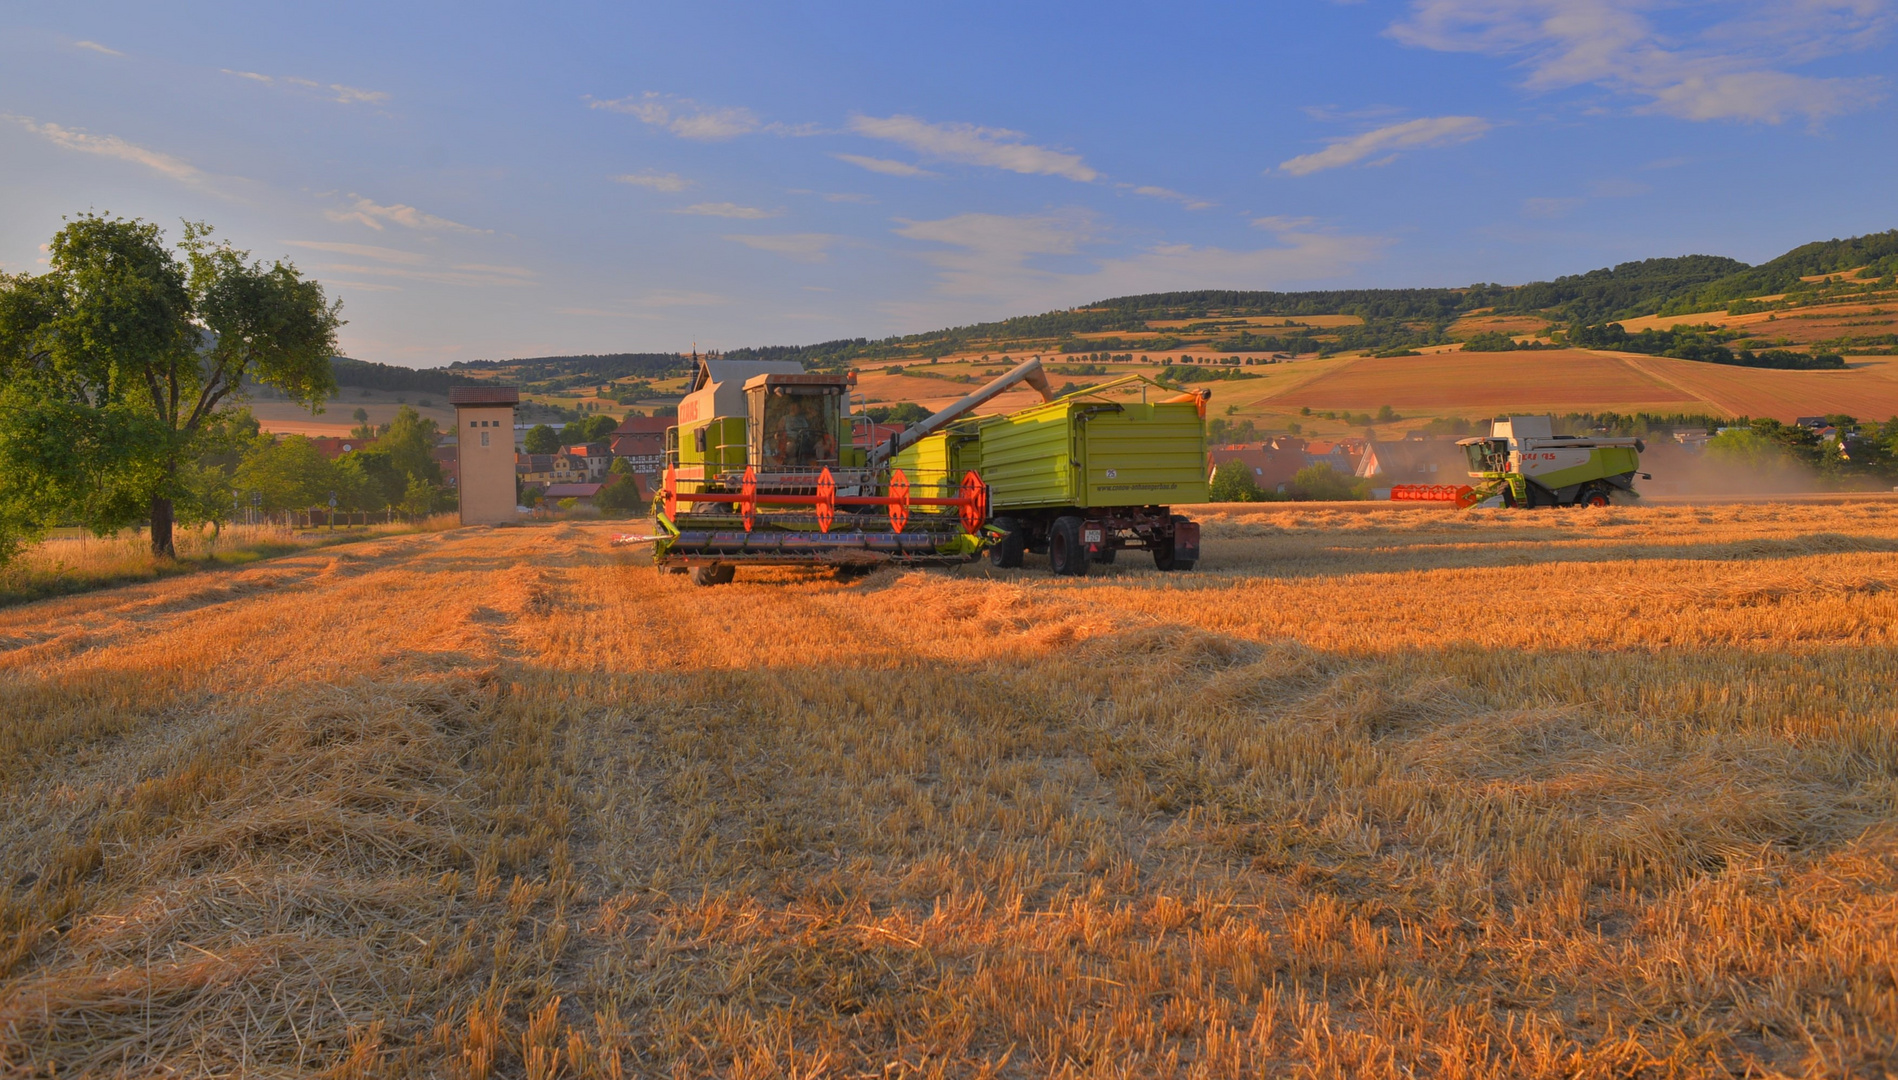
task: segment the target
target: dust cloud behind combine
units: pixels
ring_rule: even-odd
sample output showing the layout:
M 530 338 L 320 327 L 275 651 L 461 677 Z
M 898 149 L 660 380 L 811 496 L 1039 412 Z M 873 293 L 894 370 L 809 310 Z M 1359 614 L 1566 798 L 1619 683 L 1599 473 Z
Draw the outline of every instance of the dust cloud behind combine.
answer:
M 1898 698 L 1898 504 L 1648 507 L 1527 513 L 1309 504 L 1208 510 L 1202 572 L 1161 575 L 1129 558 L 1082 581 L 1026 571 L 882 572 L 857 581 L 770 570 L 706 591 L 606 548 L 607 527 L 561 525 L 401 537 L 0 611 L 0 1066 L 13 1075 L 194 1073 L 503 1076 L 1117 1075 L 1590 1076 L 1872 1072 L 1898 1052 Z

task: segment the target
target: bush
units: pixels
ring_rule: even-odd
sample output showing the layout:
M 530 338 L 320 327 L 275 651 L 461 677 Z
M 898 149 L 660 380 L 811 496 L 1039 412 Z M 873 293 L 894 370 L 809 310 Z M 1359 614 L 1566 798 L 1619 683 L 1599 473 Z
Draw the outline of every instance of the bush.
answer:
M 1294 499 L 1315 501 L 1344 501 L 1365 499 L 1368 495 L 1368 484 L 1339 472 L 1327 464 L 1317 464 L 1301 469 L 1293 478 L 1291 488 Z
M 1260 502 L 1264 494 L 1255 481 L 1251 466 L 1237 460 L 1224 463 L 1215 470 L 1209 489 L 1209 499 L 1214 502 Z

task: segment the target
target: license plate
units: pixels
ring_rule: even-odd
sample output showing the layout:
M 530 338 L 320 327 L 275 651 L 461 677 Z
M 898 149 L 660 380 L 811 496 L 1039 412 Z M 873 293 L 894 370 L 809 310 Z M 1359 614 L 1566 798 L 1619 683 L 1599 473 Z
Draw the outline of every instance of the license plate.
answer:
M 1103 542 L 1104 537 L 1102 530 L 1096 529 L 1084 530 L 1084 542 L 1090 544 L 1097 544 Z

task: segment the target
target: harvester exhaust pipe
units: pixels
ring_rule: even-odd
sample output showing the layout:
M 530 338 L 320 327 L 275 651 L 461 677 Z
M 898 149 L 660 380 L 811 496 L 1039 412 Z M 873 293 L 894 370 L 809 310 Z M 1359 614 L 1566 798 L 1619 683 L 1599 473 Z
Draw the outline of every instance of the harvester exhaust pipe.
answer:
M 1053 400 L 1054 395 L 1038 358 L 1031 358 L 1001 376 L 873 448 L 869 455 L 869 467 L 878 469 L 897 454 L 947 424 L 1018 384 L 1024 382 L 1038 392 L 1044 402 Z

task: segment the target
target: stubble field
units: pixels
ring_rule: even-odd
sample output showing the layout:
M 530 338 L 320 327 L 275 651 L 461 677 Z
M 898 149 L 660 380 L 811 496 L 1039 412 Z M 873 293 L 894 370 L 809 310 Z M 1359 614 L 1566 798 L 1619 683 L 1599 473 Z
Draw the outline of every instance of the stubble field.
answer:
M 1524 1076 L 1883 1075 L 1898 1056 L 1898 505 L 1846 504 L 1508 513 L 1280 506 L 1209 512 L 1201 571 L 1161 576 L 1131 556 L 1082 582 L 1026 571 L 882 572 L 861 580 L 763 570 L 701 590 L 606 547 L 607 526 L 560 525 L 408 535 L 0 611 L 0 1070 L 12 1075 L 893 1076 Z

